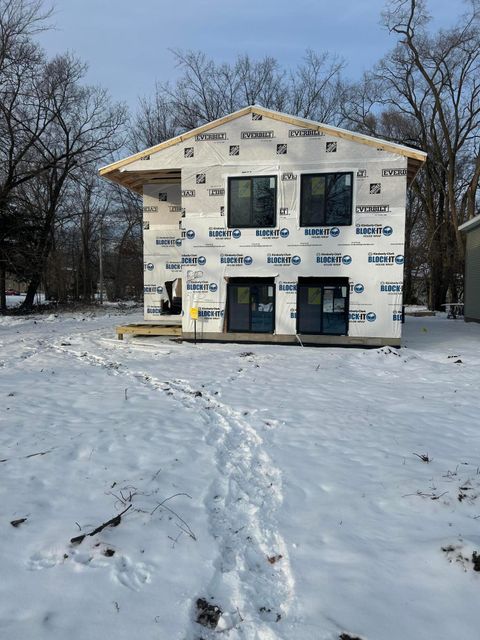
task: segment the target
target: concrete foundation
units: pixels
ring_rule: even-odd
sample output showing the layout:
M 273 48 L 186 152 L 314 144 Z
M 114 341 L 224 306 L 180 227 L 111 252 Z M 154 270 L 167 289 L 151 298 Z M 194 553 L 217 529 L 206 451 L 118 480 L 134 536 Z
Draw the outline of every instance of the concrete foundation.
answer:
M 296 344 L 324 346 L 354 346 L 377 347 L 388 346 L 397 347 L 401 346 L 401 338 L 362 337 L 317 335 L 299 335 L 299 336 L 258 333 L 204 333 L 197 332 L 197 341 L 227 342 L 242 343 L 262 343 L 285 344 Z M 182 338 L 189 341 L 194 340 L 194 333 L 188 332 L 182 332 Z

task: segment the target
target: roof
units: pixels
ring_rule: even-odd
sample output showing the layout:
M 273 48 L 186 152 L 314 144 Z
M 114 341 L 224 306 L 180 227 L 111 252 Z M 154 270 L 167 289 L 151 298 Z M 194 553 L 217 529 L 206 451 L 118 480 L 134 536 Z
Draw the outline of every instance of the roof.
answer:
M 472 230 L 478 226 L 480 226 L 480 213 L 458 227 L 459 230 L 463 232 L 468 232 Z
M 407 175 L 409 184 L 427 157 L 426 153 L 420 150 L 340 128 L 272 110 L 256 105 L 251 105 L 206 124 L 108 165 L 99 170 L 99 175 L 114 182 L 121 184 L 134 191 L 142 194 L 142 186 L 153 179 L 155 183 L 176 180 L 180 180 L 180 173 L 179 169 L 136 171 L 125 172 L 125 167 L 145 157 L 182 142 L 202 133 L 253 112 L 271 119 L 287 123 L 297 127 L 317 130 L 329 135 L 366 145 L 408 157 Z

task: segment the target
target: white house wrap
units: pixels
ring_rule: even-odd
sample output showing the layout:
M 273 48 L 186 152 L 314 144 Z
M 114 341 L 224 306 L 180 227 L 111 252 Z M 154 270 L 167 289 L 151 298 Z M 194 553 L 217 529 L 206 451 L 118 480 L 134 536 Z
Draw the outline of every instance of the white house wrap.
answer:
M 188 338 L 194 329 L 189 309 L 198 308 L 197 334 L 204 339 L 225 339 L 293 341 L 298 334 L 302 342 L 349 344 L 400 344 L 401 331 L 404 236 L 407 179 L 411 180 L 426 156 L 423 152 L 253 106 L 102 169 L 100 174 L 137 191 L 143 190 L 145 286 L 145 320 L 156 320 L 168 301 L 167 282 L 182 293 L 182 331 Z M 332 222 L 316 226 L 308 223 L 308 202 L 320 203 L 326 212 L 330 205 Z M 269 225 L 255 226 L 255 216 L 263 215 Z M 267 192 L 272 210 L 268 217 L 264 213 Z M 237 313 L 250 315 L 250 324 L 233 316 Z M 260 304 L 251 291 L 267 296 Z M 315 321 L 317 310 L 323 319 Z M 245 224 L 245 215 L 253 220 Z

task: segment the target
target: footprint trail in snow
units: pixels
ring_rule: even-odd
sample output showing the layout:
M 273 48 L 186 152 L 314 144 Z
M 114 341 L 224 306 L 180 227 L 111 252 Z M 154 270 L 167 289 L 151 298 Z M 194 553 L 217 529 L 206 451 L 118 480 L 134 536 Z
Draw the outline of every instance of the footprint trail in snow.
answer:
M 217 638 L 219 630 L 225 632 L 230 640 L 279 640 L 282 636 L 281 629 L 294 600 L 294 582 L 286 545 L 276 525 L 275 513 L 282 501 L 282 486 L 281 475 L 264 448 L 262 438 L 240 412 L 221 402 L 202 388 L 201 393 L 183 380 L 163 381 L 144 372 L 133 371 L 122 364 L 99 356 L 54 345 L 54 351 L 74 357 L 85 363 L 107 369 L 113 375 L 121 375 L 171 395 L 184 406 L 200 414 L 207 427 L 206 440 L 215 449 L 216 473 L 205 502 L 209 518 L 210 533 L 218 545 L 218 554 L 214 564 L 214 572 L 203 593 L 192 594 L 192 622 L 188 640 Z M 197 624 L 195 602 L 202 597 L 219 606 L 223 612 L 216 629 L 210 630 Z

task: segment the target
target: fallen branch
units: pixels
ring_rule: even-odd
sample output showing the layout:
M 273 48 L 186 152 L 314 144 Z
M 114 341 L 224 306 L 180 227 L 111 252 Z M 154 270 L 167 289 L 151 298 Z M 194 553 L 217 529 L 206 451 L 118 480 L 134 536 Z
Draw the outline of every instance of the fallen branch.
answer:
M 27 521 L 27 518 L 19 518 L 21 519 L 13 520 L 9 523 L 14 527 L 16 528 L 20 525 Z
M 132 507 L 131 503 L 126 509 L 108 521 L 102 524 L 92 531 L 92 532 L 75 537 L 70 540 L 70 544 L 76 545 L 80 544 L 86 536 L 93 536 L 110 526 L 115 527 L 119 525 L 121 521 L 121 517 Z

